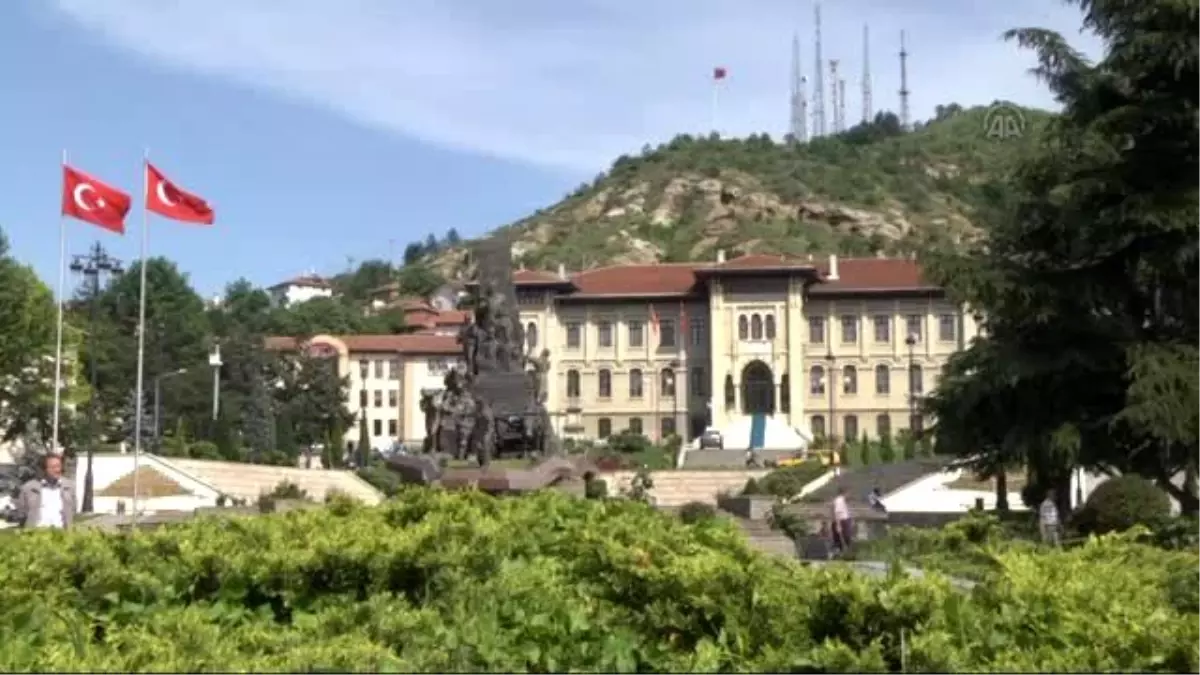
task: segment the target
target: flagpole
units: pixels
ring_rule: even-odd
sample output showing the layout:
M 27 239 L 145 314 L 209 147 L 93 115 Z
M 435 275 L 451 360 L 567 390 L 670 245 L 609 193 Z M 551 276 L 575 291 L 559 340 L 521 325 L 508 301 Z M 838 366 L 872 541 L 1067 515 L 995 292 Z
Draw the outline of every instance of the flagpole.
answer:
M 66 216 L 60 207 L 60 235 L 59 250 L 60 256 L 57 295 L 56 343 L 52 422 L 52 435 L 50 453 L 57 454 L 59 446 L 59 436 L 62 389 L 62 372 L 64 321 L 64 299 L 66 279 L 66 263 L 67 247 Z M 60 170 L 60 180 L 68 160 L 66 148 L 62 150 L 62 170 Z
M 148 173 L 146 167 L 148 163 L 148 150 L 144 150 L 142 170 L 143 178 L 143 210 L 141 239 L 139 309 L 135 401 L 132 518 L 134 525 L 138 520 L 140 455 L 142 450 L 144 407 L 144 369 L 146 296 L 147 274 L 148 228 L 148 211 L 145 197 L 148 189 Z

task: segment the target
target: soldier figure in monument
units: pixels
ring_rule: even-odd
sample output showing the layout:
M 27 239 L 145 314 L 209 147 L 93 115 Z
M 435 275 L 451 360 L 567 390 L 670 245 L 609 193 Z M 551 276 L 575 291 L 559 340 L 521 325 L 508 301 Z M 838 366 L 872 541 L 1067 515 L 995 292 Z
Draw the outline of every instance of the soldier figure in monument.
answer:
M 470 453 L 477 417 L 477 407 L 475 399 L 463 386 L 463 379 L 457 369 L 452 369 L 444 376 L 445 389 L 439 409 L 437 430 L 438 440 L 437 446 L 440 451 L 452 451 L 456 459 L 463 459 Z M 443 448 L 441 442 L 446 436 L 446 431 L 453 432 L 454 448 Z
M 422 445 L 423 452 L 427 454 L 432 452 L 435 448 L 436 437 L 438 425 L 438 416 L 439 408 L 435 400 L 435 392 L 424 388 L 421 392 L 419 406 L 424 416 L 425 434 L 425 438 Z
M 526 364 L 530 367 L 529 374 L 531 383 L 533 386 L 533 401 L 540 404 L 544 402 L 545 395 L 547 391 L 547 375 L 549 367 L 550 352 L 548 348 L 544 348 L 538 357 L 526 356 L 524 358 Z

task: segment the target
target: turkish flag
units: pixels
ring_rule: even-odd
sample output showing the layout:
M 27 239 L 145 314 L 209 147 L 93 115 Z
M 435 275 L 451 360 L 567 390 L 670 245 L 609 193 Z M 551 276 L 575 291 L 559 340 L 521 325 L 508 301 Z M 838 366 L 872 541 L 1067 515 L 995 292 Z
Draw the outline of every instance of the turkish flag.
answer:
M 726 68 L 722 67 L 715 67 L 713 70 L 713 80 L 722 80 L 726 78 L 727 74 Z
M 168 179 L 154 166 L 146 162 L 146 189 L 145 202 L 148 210 L 170 219 L 183 222 L 209 225 L 214 222 L 214 212 L 205 200 L 180 188 Z
M 115 188 L 69 166 L 63 165 L 64 175 L 62 202 L 62 214 L 87 222 L 118 234 L 124 234 L 125 228 L 124 219 L 130 208 L 131 200 L 129 195 Z

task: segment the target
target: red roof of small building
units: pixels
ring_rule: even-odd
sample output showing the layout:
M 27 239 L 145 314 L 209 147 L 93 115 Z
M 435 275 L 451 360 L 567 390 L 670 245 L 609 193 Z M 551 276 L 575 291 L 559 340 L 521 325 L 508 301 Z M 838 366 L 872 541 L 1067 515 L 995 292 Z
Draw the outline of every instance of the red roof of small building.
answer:
M 348 335 L 332 336 L 343 343 L 349 352 L 354 353 L 371 352 L 388 353 L 452 355 L 461 353 L 462 349 L 454 335 L 444 335 L 417 333 L 401 335 Z M 295 337 L 267 337 L 265 346 L 270 351 L 291 351 L 297 349 L 300 343 Z
M 883 293 L 892 293 L 908 291 L 929 291 L 940 290 L 939 286 L 925 279 L 920 265 L 914 259 L 894 258 L 838 258 L 838 280 L 828 280 L 828 259 L 817 266 L 824 281 L 809 288 L 811 293 L 854 293 L 858 294 Z
M 699 265 L 692 263 L 659 263 L 655 264 L 609 266 L 584 271 L 574 274 L 571 279 L 577 289 L 570 297 L 619 297 L 664 296 L 685 295 L 693 293 L 697 284 L 696 270 Z

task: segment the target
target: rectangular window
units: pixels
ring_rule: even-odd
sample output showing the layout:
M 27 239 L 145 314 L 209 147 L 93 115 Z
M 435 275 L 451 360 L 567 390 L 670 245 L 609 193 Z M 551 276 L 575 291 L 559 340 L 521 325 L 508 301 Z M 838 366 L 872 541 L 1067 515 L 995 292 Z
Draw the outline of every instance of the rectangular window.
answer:
M 704 366 L 695 366 L 690 369 L 691 382 L 689 386 L 693 396 L 700 397 L 707 397 L 707 374 Z
M 377 437 L 382 436 L 382 420 L 377 419 L 373 421 L 373 435 Z
M 858 320 L 858 316 L 845 315 L 840 318 L 842 339 L 842 344 L 855 344 L 858 340 L 857 336 Z
M 366 380 L 369 376 L 369 361 L 365 359 L 361 359 L 359 362 L 359 372 L 361 380 Z
M 392 437 L 396 437 L 398 433 L 398 421 L 394 419 L 388 421 L 388 435 Z
M 911 338 L 916 343 L 920 343 L 923 339 L 923 315 L 910 315 L 906 317 L 906 339 Z
M 629 347 L 640 348 L 644 346 L 644 324 L 639 320 L 630 320 L 627 327 L 628 333 L 628 343 Z
M 890 333 L 891 317 L 883 315 L 877 315 L 873 317 L 874 339 L 876 343 L 890 343 Z
M 374 360 L 374 377 L 377 379 L 384 379 L 384 360 Z
M 604 439 L 610 437 L 612 434 L 612 423 L 610 418 L 599 418 L 597 426 L 597 434 L 600 439 Z
M 634 417 L 630 419 L 629 426 L 629 431 L 634 434 L 641 435 L 643 434 L 643 423 L 641 418 Z
M 568 322 L 566 325 L 566 345 L 568 349 L 579 349 L 581 346 L 581 325 L 577 322 Z
M 660 339 L 659 346 L 665 348 L 671 348 L 676 347 L 677 343 L 676 329 L 674 321 L 666 320 L 662 320 L 659 324 Z
M 388 375 L 390 380 L 399 380 L 401 372 L 401 362 L 397 359 L 393 359 L 388 362 L 388 368 L 389 372 Z
M 691 346 L 698 347 L 703 345 L 706 331 L 706 326 L 703 319 L 691 319 L 689 324 L 691 335 Z
M 943 314 L 939 316 L 939 340 L 943 342 L 952 342 L 956 340 L 956 317 L 952 314 Z
M 382 407 L 383 403 L 383 392 L 380 390 L 374 390 L 373 398 L 374 400 L 374 407 L 378 408 Z
M 388 395 L 388 401 L 389 407 L 395 408 L 398 407 L 398 390 L 389 390 Z
M 664 440 L 676 434 L 676 421 L 674 417 L 663 417 L 660 422 L 660 440 Z
M 359 395 L 359 407 L 364 408 L 368 406 L 368 391 L 365 389 L 361 389 Z
M 613 326 L 611 322 L 607 321 L 601 321 L 598 325 L 598 346 L 604 348 L 613 348 Z
M 823 344 L 825 341 L 825 317 L 815 316 L 817 317 L 809 317 L 808 321 L 809 327 L 809 342 L 813 344 Z

